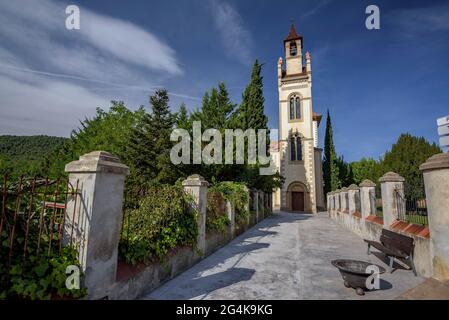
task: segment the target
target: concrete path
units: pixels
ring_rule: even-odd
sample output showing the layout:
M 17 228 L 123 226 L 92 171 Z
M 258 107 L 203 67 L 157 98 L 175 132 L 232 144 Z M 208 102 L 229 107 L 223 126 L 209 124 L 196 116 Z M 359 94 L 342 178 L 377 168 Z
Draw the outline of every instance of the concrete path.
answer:
M 387 267 L 376 255 L 366 255 L 366 246 L 362 239 L 331 220 L 325 212 L 316 215 L 298 214 L 280 212 L 266 219 L 235 239 L 227 245 L 148 295 L 143 299 L 392 299 L 421 283 L 423 278 L 414 276 L 412 272 L 400 269 L 391 274 L 386 272 L 382 277 L 380 290 L 368 292 L 362 297 L 356 295 L 353 289 L 345 288 L 338 270 L 331 265 L 330 261 L 339 258 L 345 258 L 365 260 Z

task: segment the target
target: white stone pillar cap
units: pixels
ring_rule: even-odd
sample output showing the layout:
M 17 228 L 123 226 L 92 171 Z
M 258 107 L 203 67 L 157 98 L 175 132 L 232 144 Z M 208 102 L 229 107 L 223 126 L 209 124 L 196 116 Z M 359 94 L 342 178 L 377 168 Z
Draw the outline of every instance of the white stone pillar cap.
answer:
M 190 176 L 185 180 L 182 183 L 183 186 L 209 186 L 209 184 L 202 176 L 198 174 L 195 174 Z
M 120 162 L 119 158 L 115 156 L 108 152 L 102 151 L 94 151 L 81 156 L 80 156 L 79 160 L 73 161 L 69 163 L 65 166 L 65 171 L 69 173 L 108 173 L 128 175 L 129 173 L 129 168 L 125 165 Z
M 422 171 L 428 171 L 433 170 L 444 169 L 449 168 L 449 153 L 441 153 L 433 155 L 429 158 L 428 158 L 426 162 L 420 165 L 419 169 Z
M 359 190 L 359 187 L 357 185 L 353 184 L 352 184 L 346 189 L 349 191 L 355 191 Z
M 405 180 L 403 177 L 396 173 L 391 171 L 384 174 L 380 179 L 379 177 L 379 182 L 404 182 Z
M 376 187 L 376 184 L 370 180 L 368 179 L 366 179 L 362 181 L 359 185 L 359 187 Z

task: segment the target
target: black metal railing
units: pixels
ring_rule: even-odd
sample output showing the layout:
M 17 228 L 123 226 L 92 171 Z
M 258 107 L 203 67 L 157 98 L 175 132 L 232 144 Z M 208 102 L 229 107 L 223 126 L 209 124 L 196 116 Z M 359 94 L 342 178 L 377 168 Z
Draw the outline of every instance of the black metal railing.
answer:
M 428 225 L 428 216 L 426 200 L 425 198 L 414 198 L 410 196 L 406 198 L 400 190 L 395 190 L 394 193 L 395 203 L 397 208 L 398 214 L 398 219 L 405 222 L 422 225 Z

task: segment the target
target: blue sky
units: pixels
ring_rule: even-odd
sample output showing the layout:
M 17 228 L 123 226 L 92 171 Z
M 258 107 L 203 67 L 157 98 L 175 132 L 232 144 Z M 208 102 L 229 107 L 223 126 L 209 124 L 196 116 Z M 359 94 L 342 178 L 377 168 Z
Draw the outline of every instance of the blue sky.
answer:
M 386 1 L 334 0 L 300 1 L 249 0 L 245 1 L 170 0 L 158 1 L 75 1 L 67 2 L 50 0 L 30 1 L 0 1 L 0 134 L 32 135 L 41 134 L 68 136 L 82 118 L 93 115 L 97 106 L 107 109 L 111 100 L 123 100 L 131 108 L 147 104 L 148 96 L 157 87 L 166 87 L 171 93 L 171 106 L 176 111 L 183 100 L 190 109 L 198 107 L 203 93 L 221 81 L 225 82 L 235 103 L 240 102 L 242 92 L 248 80 L 252 63 L 257 57 L 264 65 L 265 105 L 271 127 L 276 128 L 278 123 L 277 112 L 276 61 L 283 53 L 282 41 L 287 35 L 291 21 L 295 22 L 298 31 L 304 38 L 304 47 L 311 52 L 313 76 L 313 111 L 325 114 L 329 108 L 332 118 L 337 152 L 350 161 L 364 157 L 379 158 L 404 131 L 437 142 L 436 118 L 449 115 L 449 3 L 445 1 Z M 65 29 L 65 7 L 70 4 L 78 4 L 81 11 L 81 30 Z M 365 29 L 365 8 L 372 3 L 380 7 L 381 30 Z M 323 120 L 319 135 L 322 147 L 325 127 Z

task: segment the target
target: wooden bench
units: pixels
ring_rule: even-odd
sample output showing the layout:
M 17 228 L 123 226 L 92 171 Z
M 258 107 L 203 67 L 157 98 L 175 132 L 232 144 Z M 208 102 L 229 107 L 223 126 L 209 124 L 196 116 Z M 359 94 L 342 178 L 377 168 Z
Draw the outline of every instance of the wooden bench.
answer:
M 380 238 L 380 242 L 368 240 L 364 240 L 368 245 L 368 255 L 371 253 L 370 248 L 372 246 L 385 254 L 389 259 L 389 266 L 392 273 L 396 268 L 393 268 L 393 264 L 395 258 L 403 262 L 412 269 L 416 277 L 417 273 L 413 261 L 414 242 L 413 238 L 403 235 L 396 233 L 386 229 L 382 229 L 382 232 Z

